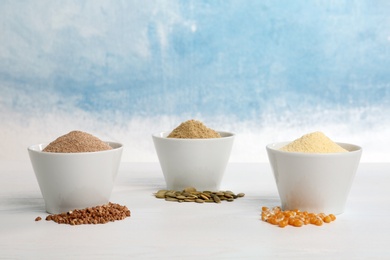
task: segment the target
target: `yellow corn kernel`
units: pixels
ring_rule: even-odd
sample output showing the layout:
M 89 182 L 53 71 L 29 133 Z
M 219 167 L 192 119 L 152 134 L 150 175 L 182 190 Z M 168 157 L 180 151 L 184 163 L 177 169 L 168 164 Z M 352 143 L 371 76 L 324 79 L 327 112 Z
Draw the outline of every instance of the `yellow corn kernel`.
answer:
M 326 216 L 323 218 L 323 222 L 326 223 L 330 223 L 332 220 L 330 216 L 328 216 L 330 215 Z
M 294 219 L 292 222 L 292 226 L 297 227 L 301 227 L 303 225 L 303 221 L 299 219 Z
M 283 220 L 279 222 L 279 227 L 283 228 L 287 226 L 288 224 L 288 220 Z

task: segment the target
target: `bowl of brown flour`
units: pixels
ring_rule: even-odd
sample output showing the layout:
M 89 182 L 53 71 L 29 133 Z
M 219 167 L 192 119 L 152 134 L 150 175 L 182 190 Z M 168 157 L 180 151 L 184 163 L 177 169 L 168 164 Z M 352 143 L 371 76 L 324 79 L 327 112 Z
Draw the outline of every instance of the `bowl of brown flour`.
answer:
M 281 201 L 283 210 L 293 210 L 297 209 L 301 211 L 316 212 L 329 212 L 335 214 L 340 214 L 344 212 L 349 192 L 358 167 L 362 151 L 362 148 L 356 145 L 344 143 L 336 143 L 320 132 L 315 132 L 303 136 L 291 142 L 272 143 L 266 146 L 270 164 L 272 169 Z
M 235 135 L 229 132 L 216 131 L 205 126 L 202 122 L 195 120 L 189 120 L 182 123 L 172 131 L 160 132 L 152 135 L 154 144 L 168 190 L 181 190 L 190 186 L 200 190 L 218 191 L 229 159 Z
M 64 212 L 75 209 L 85 208 L 108 203 L 110 198 L 119 167 L 122 152 L 123 148 L 122 144 L 114 142 L 104 142 L 92 135 L 81 131 L 73 131 L 65 135 L 61 136 L 52 142 L 47 144 L 38 144 L 28 147 L 28 151 L 34 172 L 36 176 L 45 204 L 46 211 L 53 214 Z

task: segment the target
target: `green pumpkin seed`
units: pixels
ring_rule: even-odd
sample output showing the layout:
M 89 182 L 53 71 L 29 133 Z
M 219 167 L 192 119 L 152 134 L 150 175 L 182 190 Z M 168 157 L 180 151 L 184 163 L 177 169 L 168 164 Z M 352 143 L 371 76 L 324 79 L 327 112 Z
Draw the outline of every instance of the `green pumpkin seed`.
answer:
M 208 200 L 210 197 L 203 193 L 201 193 L 200 196 L 203 200 Z
M 157 193 L 156 195 L 155 193 L 155 197 L 161 199 L 165 198 L 165 194 L 161 194 Z
M 212 196 L 213 200 L 217 203 L 221 203 L 221 199 L 216 195 L 213 194 Z
M 168 201 L 177 202 L 178 200 L 178 199 L 171 197 L 166 197 L 165 200 Z
M 177 195 L 173 192 L 170 191 L 166 193 L 165 194 L 166 197 L 170 197 L 175 198 L 176 196 Z
M 224 195 L 224 197 L 228 198 L 226 199 L 233 198 L 233 195 L 225 192 Z

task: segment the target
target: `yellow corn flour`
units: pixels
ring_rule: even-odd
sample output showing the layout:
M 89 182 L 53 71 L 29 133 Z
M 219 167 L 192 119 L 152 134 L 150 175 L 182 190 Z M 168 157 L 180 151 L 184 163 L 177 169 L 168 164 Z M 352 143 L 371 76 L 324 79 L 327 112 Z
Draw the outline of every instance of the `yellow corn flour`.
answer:
M 321 132 L 314 132 L 302 136 L 301 138 L 297 139 L 285 146 L 279 150 L 291 152 L 316 153 L 336 153 L 349 152 L 337 144 L 330 139 Z

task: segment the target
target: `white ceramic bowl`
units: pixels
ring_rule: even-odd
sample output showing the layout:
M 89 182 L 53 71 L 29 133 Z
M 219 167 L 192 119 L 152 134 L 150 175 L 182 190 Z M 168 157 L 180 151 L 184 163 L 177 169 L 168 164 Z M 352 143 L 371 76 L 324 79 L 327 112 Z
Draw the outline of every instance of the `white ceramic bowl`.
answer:
M 337 143 L 350 152 L 343 153 L 333 153 L 325 154 L 303 153 L 289 152 L 278 150 L 290 142 L 268 144 L 266 147 L 269 159 L 274 176 L 281 201 L 283 210 L 288 210 L 299 209 L 300 211 L 321 212 L 329 214 L 340 214 L 344 212 L 347 199 L 355 175 L 358 167 L 362 151 L 361 147 L 351 144 Z
M 123 148 L 122 144 L 113 142 L 106 142 L 114 149 L 105 151 L 76 153 L 54 153 L 42 151 L 48 144 L 39 144 L 28 147 L 29 156 L 42 194 L 45 202 L 46 212 L 54 214 L 70 211 L 74 209 L 90 207 L 105 204 L 109 202 L 115 179 L 117 174 Z
M 170 132 L 161 132 L 152 135 L 155 147 L 168 190 L 181 190 L 187 187 L 192 186 L 201 191 L 206 190 L 215 191 L 219 190 L 220 185 L 229 159 L 234 139 L 234 134 L 227 132 L 219 132 L 222 138 L 194 139 L 172 138 L 166 138 Z

